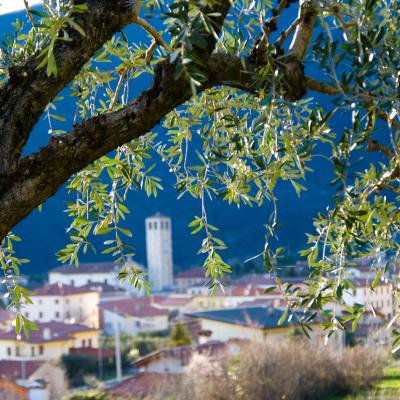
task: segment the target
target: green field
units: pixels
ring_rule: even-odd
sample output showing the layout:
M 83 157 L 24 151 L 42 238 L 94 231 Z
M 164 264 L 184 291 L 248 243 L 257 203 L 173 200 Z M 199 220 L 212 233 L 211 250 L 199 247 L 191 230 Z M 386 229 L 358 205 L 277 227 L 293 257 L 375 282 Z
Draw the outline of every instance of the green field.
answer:
M 384 369 L 384 375 L 383 379 L 379 382 L 376 388 L 372 390 L 365 393 L 361 393 L 357 395 L 351 395 L 340 398 L 337 398 L 337 400 L 390 400 L 396 400 L 400 399 L 400 363 L 396 362 L 389 366 Z

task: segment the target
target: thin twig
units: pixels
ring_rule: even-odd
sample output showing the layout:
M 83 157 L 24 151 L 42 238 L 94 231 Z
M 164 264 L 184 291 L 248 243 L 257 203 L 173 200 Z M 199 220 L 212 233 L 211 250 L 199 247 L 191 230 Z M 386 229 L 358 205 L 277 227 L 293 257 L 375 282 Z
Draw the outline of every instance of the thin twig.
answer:
M 123 82 L 126 77 L 129 70 L 129 69 L 127 66 L 122 72 L 119 79 L 115 92 L 110 104 L 109 109 L 110 110 L 112 110 L 114 107 L 117 101 Z
M 168 46 L 166 42 L 164 41 L 162 37 L 154 27 L 145 20 L 136 15 L 135 15 L 132 22 L 143 28 L 145 30 L 152 36 L 157 44 L 161 46 L 165 49 L 168 50 Z
M 300 24 L 301 20 L 302 19 L 297 18 L 296 20 L 292 22 L 292 23 L 286 30 L 282 31 L 280 36 L 274 43 L 275 46 L 277 47 L 281 46 L 288 36 L 290 36 L 299 24 Z
M 28 0 L 23 0 L 24 2 L 24 4 L 27 16 L 29 20 L 33 26 L 35 25 L 35 21 L 32 14 L 29 9 L 29 5 Z

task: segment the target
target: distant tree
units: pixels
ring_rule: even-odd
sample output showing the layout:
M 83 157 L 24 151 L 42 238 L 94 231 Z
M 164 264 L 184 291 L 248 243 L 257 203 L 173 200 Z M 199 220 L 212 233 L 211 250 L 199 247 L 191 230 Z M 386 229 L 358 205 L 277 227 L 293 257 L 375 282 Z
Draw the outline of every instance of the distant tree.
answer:
M 399 0 L 237 0 L 150 0 L 145 2 L 121 0 L 45 0 L 43 12 L 28 10 L 26 22 L 16 21 L 14 33 L 1 40 L 0 63 L 0 259 L 14 306 L 29 296 L 14 278 L 23 262 L 14 253 L 12 228 L 65 184 L 72 195 L 68 205 L 70 242 L 59 252 L 60 261 L 77 263 L 80 253 L 90 249 L 92 235 L 104 235 L 104 253 L 113 255 L 116 262 L 122 264 L 120 276 L 138 287 L 147 286 L 143 274 L 128 262 L 131 251 L 123 239 L 132 233 L 122 225 L 128 211 L 125 201 L 129 190 L 142 190 L 154 197 L 162 187 L 160 178 L 154 175 L 154 156 L 177 178 L 174 187 L 179 194 L 199 199 L 199 214 L 190 225 L 192 232 L 204 235 L 199 252 L 204 255 L 204 268 L 212 290 L 218 290 L 222 276 L 231 270 L 221 255 L 226 246 L 207 216 L 207 200 L 218 200 L 239 206 L 272 206 L 273 211 L 265 226 L 265 247 L 259 251 L 268 272 L 274 272 L 283 249 L 270 248 L 278 226 L 278 182 L 289 182 L 299 196 L 305 190 L 315 157 L 326 160 L 326 168 L 332 171 L 336 195 L 327 201 L 325 211 L 317 216 L 303 256 L 307 257 L 311 275 L 301 295 L 277 281 L 288 302 L 283 320 L 297 310 L 304 311 L 304 325 L 315 309 L 324 315 L 328 334 L 345 327 L 332 302 L 343 303 L 343 294 L 352 288 L 347 269 L 354 257 L 374 256 L 379 261 L 371 263 L 372 287 L 376 287 L 388 268 L 378 259 L 384 250 L 399 256 L 400 130 L 400 37 Z M 48 118 L 48 143 L 38 151 L 28 155 L 23 150 L 41 116 Z M 150 39 L 140 40 L 138 34 L 128 38 L 124 30 L 129 24 L 146 30 Z M 366 308 L 355 304 L 346 318 L 357 324 Z M 63 104 L 63 95 L 77 99 L 73 114 Z M 21 315 L 16 324 L 17 330 L 32 326 Z M 153 132 L 161 124 L 160 135 Z M 287 14 L 286 7 L 298 14 Z
M 66 371 L 69 383 L 70 383 L 71 387 L 78 387 L 84 385 L 86 376 L 96 376 L 98 371 L 98 366 L 97 361 L 95 357 L 84 356 L 77 354 L 62 355 L 61 361 Z
M 172 347 L 182 346 L 186 346 L 191 344 L 191 339 L 189 334 L 186 328 L 181 322 L 177 322 L 174 327 L 170 337 L 169 340 L 169 346 Z

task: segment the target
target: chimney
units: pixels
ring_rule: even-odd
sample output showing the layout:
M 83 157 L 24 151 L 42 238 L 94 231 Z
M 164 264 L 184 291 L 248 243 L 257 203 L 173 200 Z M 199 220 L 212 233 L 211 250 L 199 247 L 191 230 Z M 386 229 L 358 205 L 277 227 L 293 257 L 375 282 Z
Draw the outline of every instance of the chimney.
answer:
M 51 340 L 51 332 L 50 328 L 44 328 L 43 333 L 43 339 L 46 340 Z

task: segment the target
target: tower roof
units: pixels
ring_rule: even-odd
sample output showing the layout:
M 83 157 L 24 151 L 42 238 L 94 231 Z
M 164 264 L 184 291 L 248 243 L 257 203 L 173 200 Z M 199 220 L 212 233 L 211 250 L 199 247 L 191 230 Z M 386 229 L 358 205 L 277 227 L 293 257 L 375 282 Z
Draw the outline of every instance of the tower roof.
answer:
M 171 219 L 170 217 L 162 214 L 158 212 L 157 213 L 147 217 L 146 220 L 151 219 Z

